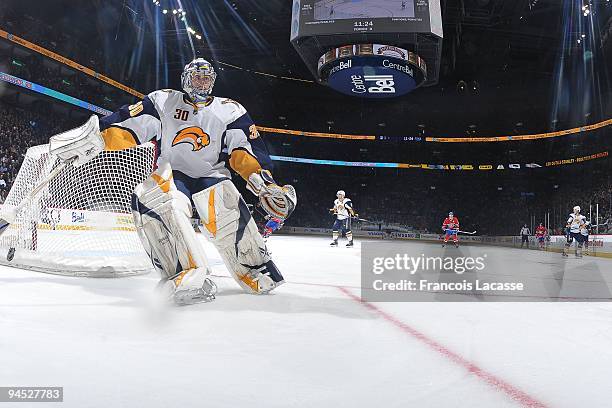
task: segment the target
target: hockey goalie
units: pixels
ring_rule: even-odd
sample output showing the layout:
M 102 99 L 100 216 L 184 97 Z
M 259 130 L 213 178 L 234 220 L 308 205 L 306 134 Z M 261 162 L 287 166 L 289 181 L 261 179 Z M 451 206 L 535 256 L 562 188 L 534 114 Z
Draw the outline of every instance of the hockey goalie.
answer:
M 273 262 L 243 198 L 231 180 L 231 175 L 226 163 L 246 181 L 248 189 L 258 197 L 261 206 L 270 216 L 285 220 L 291 215 L 297 203 L 296 192 L 291 185 L 279 186 L 271 175 L 272 164 L 265 145 L 245 108 L 235 100 L 211 96 L 216 77 L 215 69 L 205 59 L 192 60 L 185 68 L 181 77 L 183 92 L 168 89 L 155 91 L 136 104 L 122 107 L 116 112 L 99 120 L 95 115 L 82 127 L 52 137 L 49 144 L 51 153 L 78 166 L 90 160 L 103 150 L 119 150 L 155 140 L 161 152 L 155 172 L 135 189 L 132 199 L 132 211 L 137 231 L 154 267 L 161 275 L 160 285 L 178 305 L 211 301 L 215 298 L 216 286 L 209 276 L 211 272 L 207 259 L 190 222 L 193 203 L 202 222 L 202 231 L 219 252 L 229 272 L 246 292 L 254 294 L 268 293 L 284 282 L 283 276 Z

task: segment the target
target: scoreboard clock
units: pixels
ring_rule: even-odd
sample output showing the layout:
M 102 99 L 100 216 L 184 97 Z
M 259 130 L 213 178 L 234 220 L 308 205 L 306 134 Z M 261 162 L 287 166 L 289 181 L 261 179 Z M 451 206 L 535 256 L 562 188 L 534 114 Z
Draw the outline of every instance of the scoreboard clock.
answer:
M 292 40 L 304 36 L 330 34 L 380 33 L 410 32 L 432 33 L 442 38 L 442 26 L 439 0 L 294 0 L 292 16 Z

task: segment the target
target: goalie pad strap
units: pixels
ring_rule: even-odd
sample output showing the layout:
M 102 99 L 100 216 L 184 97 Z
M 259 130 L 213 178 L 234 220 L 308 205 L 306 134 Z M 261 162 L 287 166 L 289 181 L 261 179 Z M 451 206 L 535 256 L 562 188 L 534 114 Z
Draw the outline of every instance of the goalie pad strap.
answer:
M 185 195 L 177 190 L 172 179 L 171 167 L 167 163 L 161 165 L 152 176 L 136 187 L 132 200 L 132 209 L 134 220 L 140 239 L 154 266 L 160 273 L 163 278 L 172 279 L 187 270 L 201 268 L 208 271 L 208 263 L 201 245 L 198 241 L 189 219 L 191 215 L 191 203 Z

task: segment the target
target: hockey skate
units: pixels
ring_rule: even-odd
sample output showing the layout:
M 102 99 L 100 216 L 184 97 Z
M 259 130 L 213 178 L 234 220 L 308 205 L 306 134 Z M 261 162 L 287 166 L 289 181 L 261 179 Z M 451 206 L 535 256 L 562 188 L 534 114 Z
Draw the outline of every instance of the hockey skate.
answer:
M 256 292 L 253 293 L 260 295 L 269 293 L 285 282 L 284 279 L 276 269 L 267 270 L 266 268 L 256 268 L 251 270 L 240 278 L 240 281 Z
M 202 276 L 197 276 L 203 273 L 196 269 L 191 269 L 182 272 L 171 279 L 164 279 L 158 283 L 158 287 L 164 295 L 171 301 L 180 306 L 209 302 L 214 301 L 217 290 L 216 284 L 208 278 L 202 280 Z
M 333 240 L 331 244 L 330 242 L 330 246 L 335 247 L 339 246 L 338 245 L 338 241 L 337 240 Z
M 354 245 L 353 240 L 349 241 L 346 245 L 346 247 L 353 247 Z

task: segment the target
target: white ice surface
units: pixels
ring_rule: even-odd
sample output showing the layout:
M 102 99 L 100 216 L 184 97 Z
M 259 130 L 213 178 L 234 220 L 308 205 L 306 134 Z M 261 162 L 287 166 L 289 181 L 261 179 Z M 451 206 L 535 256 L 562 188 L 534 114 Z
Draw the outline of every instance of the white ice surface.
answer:
M 0 267 L 0 386 L 64 386 L 64 404 L 0 403 L 0 407 L 173 407 L 502 407 L 529 406 L 529 401 L 512 399 L 507 389 L 519 390 L 547 407 L 612 407 L 612 305 L 608 303 L 379 303 L 375 304 L 388 318 L 347 296 L 337 285 L 359 296 L 360 243 L 354 248 L 328 248 L 328 238 L 274 236 L 268 243 L 274 259 L 288 281 L 272 295 L 259 297 L 243 294 L 225 270 L 214 250 L 206 244 L 215 272 L 220 291 L 216 302 L 180 308 L 160 305 L 151 294 L 158 277 L 152 276 L 107 280 L 70 278 Z M 547 253 L 488 247 L 487 252 L 507 261 L 508 268 L 528 268 L 538 264 Z M 485 375 L 477 375 L 407 331 L 404 326 L 417 330 L 447 350 L 476 365 Z M 612 272 L 612 261 L 593 259 L 603 271 Z M 506 385 L 490 385 L 483 377 L 499 379 Z

